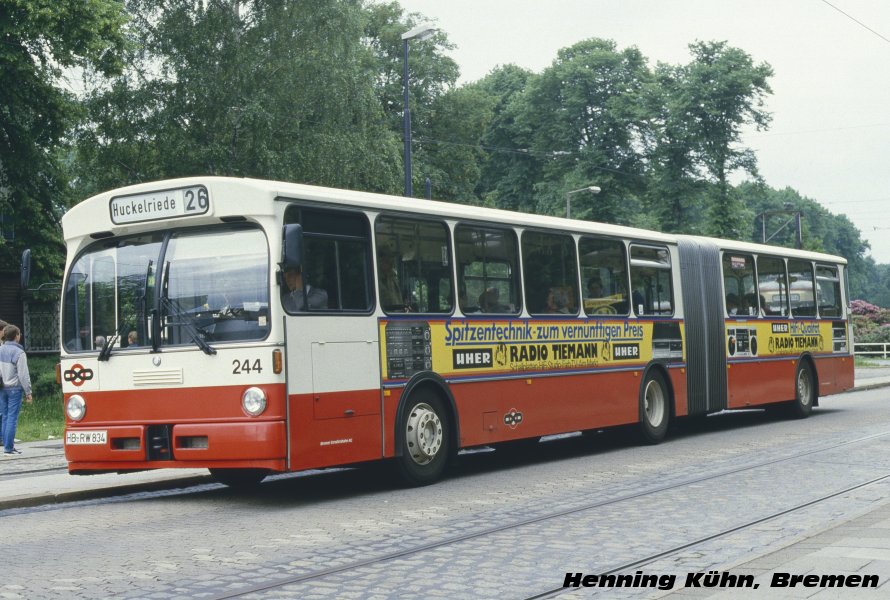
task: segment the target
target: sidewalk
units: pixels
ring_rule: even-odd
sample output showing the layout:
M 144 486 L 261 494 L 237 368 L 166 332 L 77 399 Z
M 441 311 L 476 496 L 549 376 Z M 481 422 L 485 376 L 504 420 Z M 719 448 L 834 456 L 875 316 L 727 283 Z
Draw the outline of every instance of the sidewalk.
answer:
M 190 486 L 213 481 L 206 469 L 166 469 L 123 474 L 112 473 L 93 475 L 72 475 L 57 469 L 67 469 L 64 453 L 63 440 L 57 440 L 18 443 L 16 447 L 23 451 L 20 455 L 0 455 L 0 510 L 38 506 L 46 504 L 94 499 L 131 493 Z

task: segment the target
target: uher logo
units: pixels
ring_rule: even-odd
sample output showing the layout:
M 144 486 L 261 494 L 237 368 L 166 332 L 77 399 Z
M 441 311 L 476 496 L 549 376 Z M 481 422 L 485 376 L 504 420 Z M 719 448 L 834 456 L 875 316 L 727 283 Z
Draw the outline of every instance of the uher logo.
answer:
M 493 363 L 493 351 L 489 348 L 484 349 L 464 350 L 453 350 L 453 367 L 455 370 L 460 369 L 468 369 L 492 367 Z
M 64 372 L 64 381 L 69 382 L 78 387 L 84 384 L 83 383 L 92 379 L 94 374 L 92 370 L 88 368 L 84 368 L 81 364 L 74 364 L 72 367 Z
M 635 343 L 631 344 L 624 343 L 622 344 L 614 343 L 612 346 L 612 356 L 613 360 L 632 359 L 640 359 L 640 345 Z

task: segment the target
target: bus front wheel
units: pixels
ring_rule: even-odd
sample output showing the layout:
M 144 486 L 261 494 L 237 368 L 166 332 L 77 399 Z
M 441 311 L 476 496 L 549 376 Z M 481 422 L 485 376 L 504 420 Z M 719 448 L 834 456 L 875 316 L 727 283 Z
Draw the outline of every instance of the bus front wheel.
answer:
M 670 398 L 667 386 L 662 375 L 657 371 L 649 371 L 640 389 L 639 407 L 640 417 L 640 433 L 643 442 L 647 444 L 658 444 L 665 438 L 668 427 L 670 412 Z
M 409 396 L 407 409 L 402 420 L 401 452 L 397 459 L 398 470 L 402 480 L 407 484 L 413 486 L 429 485 L 439 479 L 446 465 L 450 451 L 450 425 L 444 405 L 440 397 L 430 390 L 417 390 Z

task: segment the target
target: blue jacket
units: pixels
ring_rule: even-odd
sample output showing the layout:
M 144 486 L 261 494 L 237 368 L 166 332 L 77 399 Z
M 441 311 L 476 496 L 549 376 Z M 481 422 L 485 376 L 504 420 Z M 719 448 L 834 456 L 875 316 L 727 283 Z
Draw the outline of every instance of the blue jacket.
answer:
M 27 357 L 23 348 L 19 343 L 12 341 L 6 341 L 0 348 L 0 376 L 2 374 L 3 386 L 9 388 L 18 387 L 22 387 L 26 396 L 31 394 L 31 381 L 28 366 Z

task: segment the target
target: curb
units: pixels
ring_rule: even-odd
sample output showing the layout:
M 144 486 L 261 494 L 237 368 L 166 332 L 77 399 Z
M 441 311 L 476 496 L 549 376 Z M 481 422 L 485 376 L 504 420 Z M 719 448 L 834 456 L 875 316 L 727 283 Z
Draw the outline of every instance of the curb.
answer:
M 845 391 L 844 393 L 849 393 L 861 391 L 865 391 L 887 387 L 890 387 L 890 381 L 886 381 L 884 382 L 878 382 L 870 384 L 864 384 L 850 389 Z
M 171 490 L 205 484 L 216 483 L 210 474 L 201 476 L 172 476 L 168 479 L 150 482 L 136 483 L 129 483 L 104 487 L 68 491 L 57 493 L 48 492 L 40 494 L 15 497 L 0 500 L 0 511 L 19 508 L 30 508 L 72 502 L 85 501 L 120 496 L 137 493 Z

